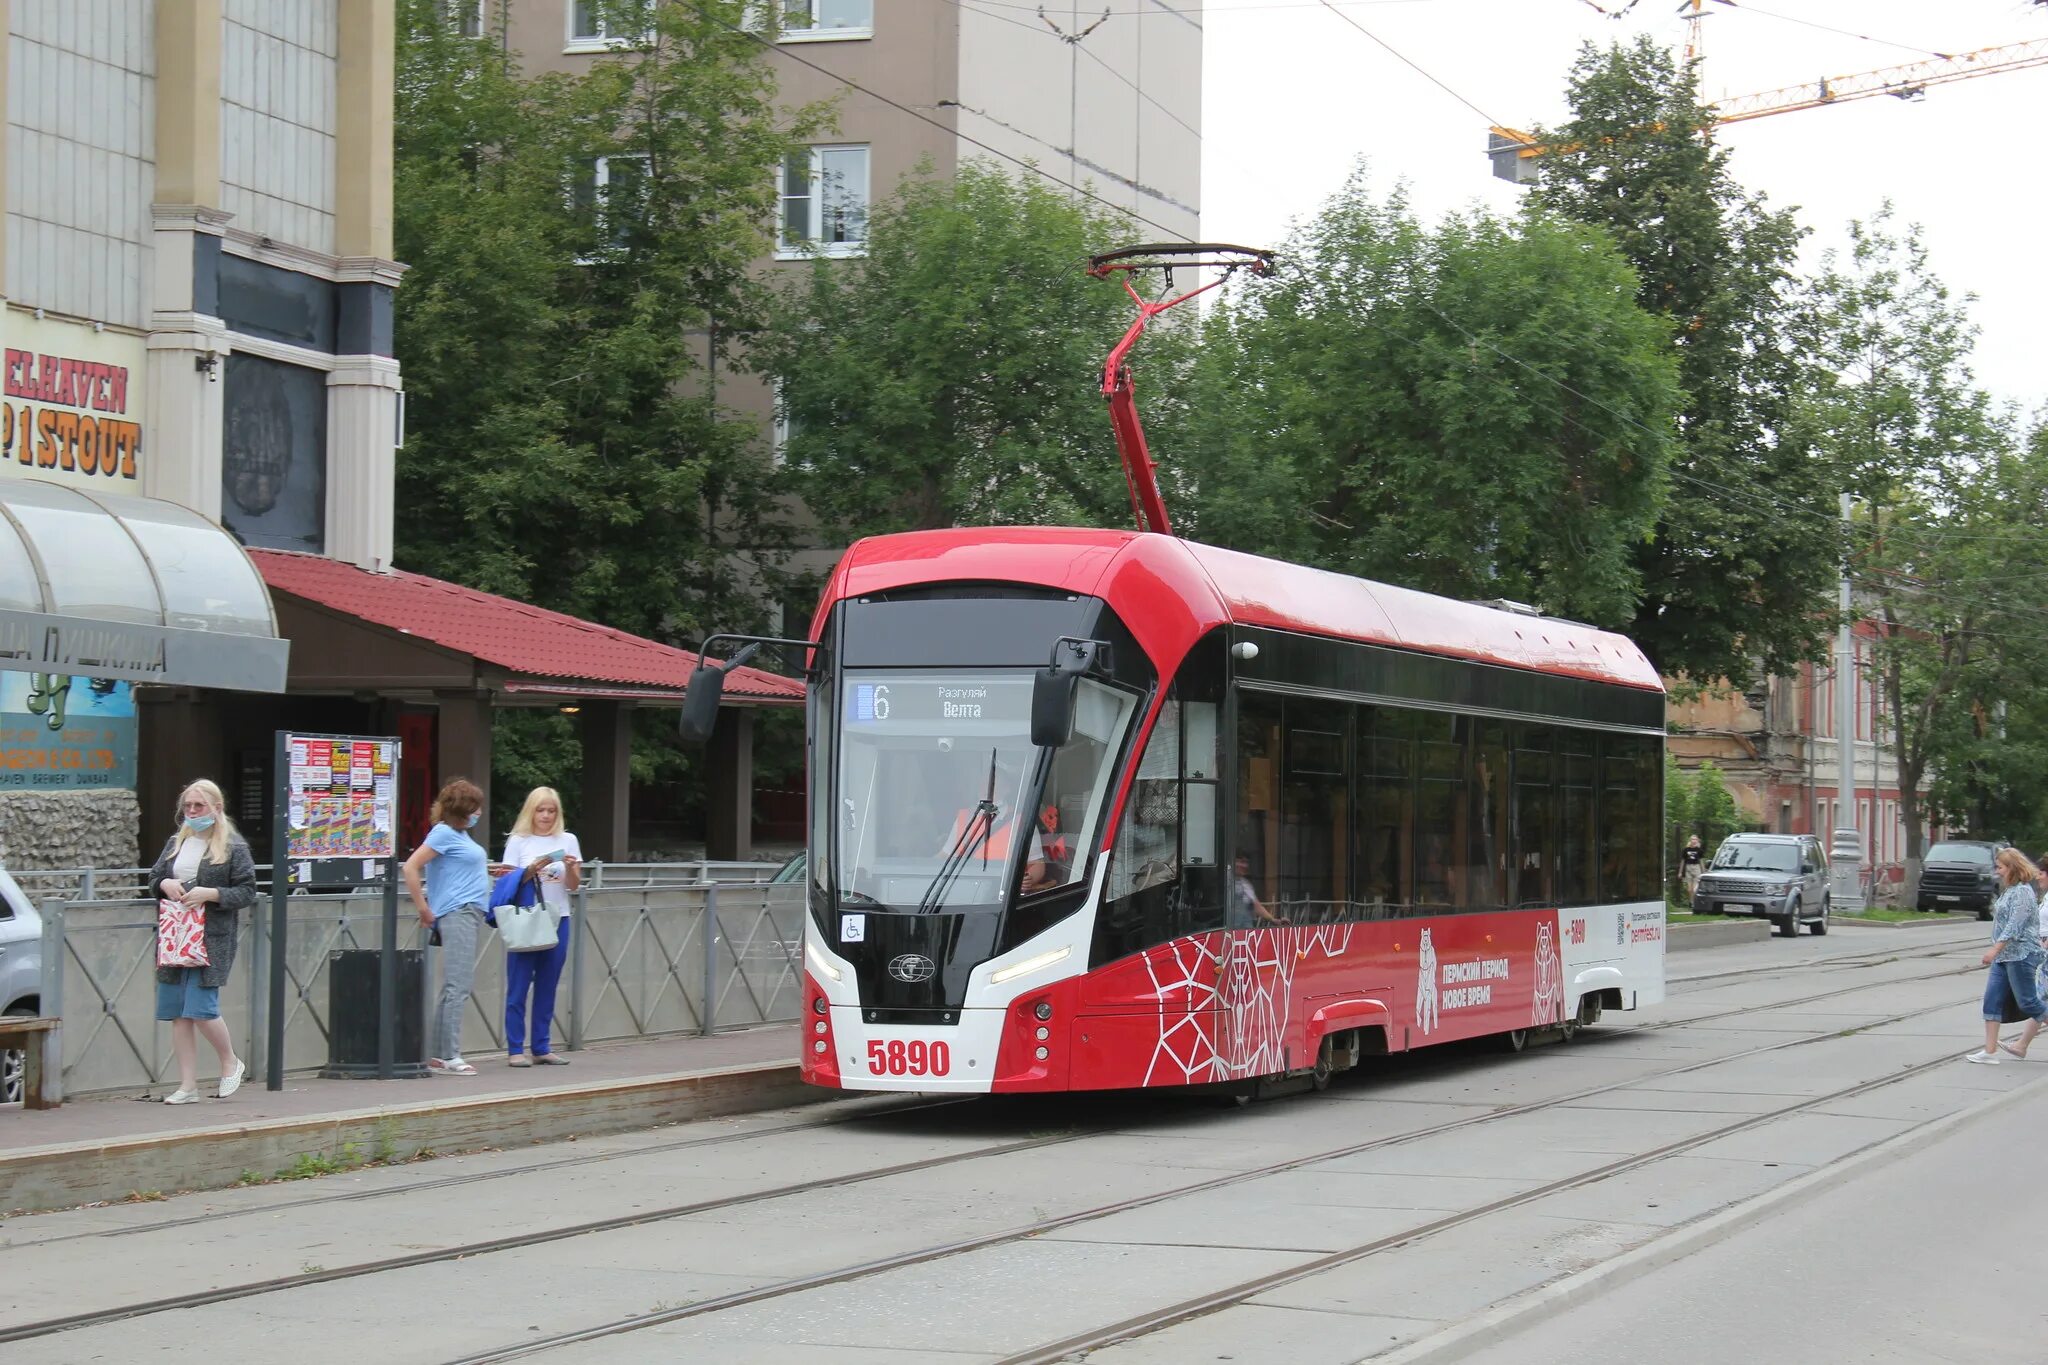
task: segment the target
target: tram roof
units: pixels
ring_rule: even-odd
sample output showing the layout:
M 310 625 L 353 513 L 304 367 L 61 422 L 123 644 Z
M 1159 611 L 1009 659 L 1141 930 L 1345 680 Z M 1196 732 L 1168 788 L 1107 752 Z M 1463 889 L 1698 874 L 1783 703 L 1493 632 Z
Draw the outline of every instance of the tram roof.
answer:
M 830 580 L 828 601 L 940 582 L 995 582 L 1044 586 L 1108 600 L 1141 639 L 1180 624 L 1186 628 L 1182 648 L 1207 629 L 1230 623 L 1358 641 L 1658 691 L 1664 690 L 1656 670 L 1633 642 L 1620 634 L 1540 616 L 1526 615 L 1153 533 L 1079 528 L 997 527 L 925 531 L 865 539 L 849 548 Z

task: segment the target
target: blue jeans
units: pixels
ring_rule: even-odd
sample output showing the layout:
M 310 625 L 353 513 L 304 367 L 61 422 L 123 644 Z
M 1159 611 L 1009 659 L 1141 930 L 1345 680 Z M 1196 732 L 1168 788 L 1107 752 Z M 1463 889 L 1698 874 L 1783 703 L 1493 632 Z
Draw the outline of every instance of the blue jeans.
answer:
M 531 990 L 533 1014 L 532 1053 L 543 1056 L 551 1052 L 550 1037 L 556 993 L 570 947 L 571 921 L 565 916 L 559 923 L 555 947 L 543 950 L 507 953 L 506 974 L 505 1036 L 508 1053 L 515 1056 L 524 1051 L 527 1035 L 527 996 Z
M 2037 987 L 2037 968 L 2041 965 L 2038 958 L 1994 962 L 1988 975 L 1983 1000 L 1983 1018 L 1987 1021 L 2003 1020 L 2007 1003 L 2015 1003 L 2028 1018 L 2048 1024 L 2048 1006 L 2044 1006 Z

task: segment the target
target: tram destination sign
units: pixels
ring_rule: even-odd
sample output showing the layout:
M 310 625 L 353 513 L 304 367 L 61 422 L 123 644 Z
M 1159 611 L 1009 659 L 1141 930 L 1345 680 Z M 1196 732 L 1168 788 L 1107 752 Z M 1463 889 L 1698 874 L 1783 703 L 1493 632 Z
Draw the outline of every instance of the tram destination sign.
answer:
M 846 692 L 845 719 L 850 724 L 903 725 L 986 722 L 1024 725 L 1029 723 L 1032 689 L 1030 678 L 943 678 L 919 677 L 884 681 L 851 683 Z

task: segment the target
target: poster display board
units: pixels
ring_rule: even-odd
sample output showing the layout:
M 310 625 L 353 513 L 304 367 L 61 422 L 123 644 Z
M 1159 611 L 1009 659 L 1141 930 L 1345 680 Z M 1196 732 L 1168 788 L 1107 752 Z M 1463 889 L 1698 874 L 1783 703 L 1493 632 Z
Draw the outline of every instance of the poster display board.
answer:
M 385 863 L 395 855 L 397 832 L 396 805 L 400 745 L 397 738 L 286 733 L 283 737 L 284 804 L 286 844 L 281 861 L 289 865 L 285 881 L 293 885 L 350 883 L 382 879 Z

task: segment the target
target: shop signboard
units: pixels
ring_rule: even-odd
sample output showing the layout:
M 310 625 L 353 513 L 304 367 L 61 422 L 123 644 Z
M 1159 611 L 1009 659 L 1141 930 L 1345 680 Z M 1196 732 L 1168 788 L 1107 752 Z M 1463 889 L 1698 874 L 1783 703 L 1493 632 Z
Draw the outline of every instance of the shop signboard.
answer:
M 9 307 L 0 338 L 0 472 L 46 479 L 88 489 L 139 493 L 144 440 L 142 419 L 146 346 L 140 337 L 83 323 L 59 321 Z
M 45 673 L 0 671 L 0 791 L 36 790 L 132 789 L 135 784 L 137 742 L 135 713 L 130 682 L 109 678 Z

